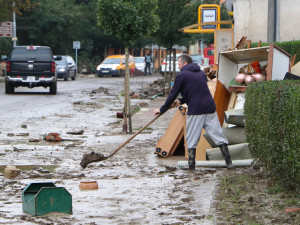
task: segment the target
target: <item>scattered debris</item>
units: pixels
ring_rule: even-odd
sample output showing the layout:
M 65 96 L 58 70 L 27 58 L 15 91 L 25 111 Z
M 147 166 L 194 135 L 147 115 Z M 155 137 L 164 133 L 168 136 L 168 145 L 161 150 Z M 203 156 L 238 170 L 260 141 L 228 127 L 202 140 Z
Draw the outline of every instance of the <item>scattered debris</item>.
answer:
M 217 71 L 218 69 L 218 65 L 216 64 L 213 66 L 209 66 L 204 68 L 203 70 L 206 74 L 207 77 L 212 80 L 212 79 L 216 78 Z
M 15 166 L 9 165 L 5 168 L 4 173 L 4 177 L 9 178 L 7 179 L 12 179 L 18 176 L 19 174 L 20 176 L 20 169 L 17 169 Z
M 45 140 L 48 141 L 62 141 L 62 138 L 58 136 L 60 135 L 57 133 L 50 133 L 46 136 Z
M 123 112 L 117 112 L 116 114 L 117 118 L 123 118 Z
M 39 139 L 31 138 L 27 141 L 32 142 L 39 142 L 40 140 Z
M 17 136 L 29 136 L 29 133 L 19 133 L 17 134 L 15 135 Z
M 81 130 L 77 131 L 71 131 L 67 132 L 67 134 L 78 135 L 82 135 L 84 132 L 84 130 Z
M 165 88 L 164 87 L 164 83 L 163 79 L 159 79 L 155 81 L 154 82 L 147 85 L 144 85 L 142 89 L 139 92 L 139 98 L 142 99 L 147 99 L 150 97 L 148 96 L 153 96 L 162 93 L 164 93 Z

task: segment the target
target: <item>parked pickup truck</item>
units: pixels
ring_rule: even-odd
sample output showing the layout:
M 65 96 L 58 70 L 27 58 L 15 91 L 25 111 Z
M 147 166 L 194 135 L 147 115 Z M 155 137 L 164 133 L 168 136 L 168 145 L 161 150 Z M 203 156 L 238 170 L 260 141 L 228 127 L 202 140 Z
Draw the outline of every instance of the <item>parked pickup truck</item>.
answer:
M 10 55 L 7 60 L 6 64 L 5 79 L 5 94 L 13 94 L 16 87 L 25 87 L 32 88 L 36 87 L 41 86 L 45 88 L 49 87 L 50 94 L 57 94 L 57 85 L 56 66 L 51 49 L 50 47 L 42 46 L 18 46 L 14 47 Z M 61 56 L 57 56 L 56 60 L 60 58 L 61 60 Z

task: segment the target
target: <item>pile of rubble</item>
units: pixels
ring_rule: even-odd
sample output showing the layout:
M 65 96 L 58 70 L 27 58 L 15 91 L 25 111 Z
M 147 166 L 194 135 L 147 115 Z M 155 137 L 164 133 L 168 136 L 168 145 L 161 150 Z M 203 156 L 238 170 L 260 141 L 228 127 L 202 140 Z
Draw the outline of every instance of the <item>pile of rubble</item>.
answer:
M 139 98 L 142 99 L 155 98 L 155 96 L 160 96 L 164 95 L 165 88 L 164 81 L 163 79 L 159 79 L 157 80 L 156 80 L 152 83 L 145 85 L 138 91 L 139 93 Z

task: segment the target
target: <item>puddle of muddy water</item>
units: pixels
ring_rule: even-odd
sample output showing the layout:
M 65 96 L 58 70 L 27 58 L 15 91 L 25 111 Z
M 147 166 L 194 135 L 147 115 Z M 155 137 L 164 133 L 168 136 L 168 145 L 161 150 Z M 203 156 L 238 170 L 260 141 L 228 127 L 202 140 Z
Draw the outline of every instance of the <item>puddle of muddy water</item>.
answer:
M 32 170 L 36 168 L 44 168 L 42 169 L 47 170 L 51 173 L 55 172 L 55 171 L 57 167 L 58 166 L 50 165 L 15 165 L 17 169 L 24 170 Z M 6 165 L 0 165 L 0 172 L 3 173 L 4 173 L 4 171 L 6 167 Z

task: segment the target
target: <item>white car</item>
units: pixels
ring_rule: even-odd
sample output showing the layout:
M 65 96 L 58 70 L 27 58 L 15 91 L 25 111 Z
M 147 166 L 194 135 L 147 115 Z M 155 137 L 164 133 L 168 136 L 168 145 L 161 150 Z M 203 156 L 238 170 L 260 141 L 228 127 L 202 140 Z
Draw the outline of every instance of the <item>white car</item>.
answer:
M 140 71 L 144 72 L 145 68 L 145 57 L 134 57 L 136 69 L 140 70 Z M 151 63 L 150 70 L 151 68 L 151 73 L 153 73 L 153 63 Z
M 169 70 L 169 65 L 170 55 L 168 55 L 167 58 L 167 63 L 165 58 L 163 62 L 161 65 L 161 73 L 164 74 L 165 70 L 168 74 Z M 179 56 L 183 55 L 180 53 L 178 54 L 176 54 L 175 65 L 176 73 L 179 73 L 180 71 L 178 65 L 178 60 Z M 173 53 L 171 56 L 171 74 L 173 71 Z

